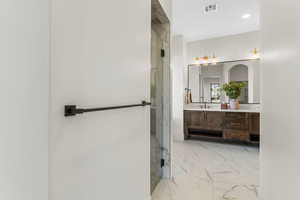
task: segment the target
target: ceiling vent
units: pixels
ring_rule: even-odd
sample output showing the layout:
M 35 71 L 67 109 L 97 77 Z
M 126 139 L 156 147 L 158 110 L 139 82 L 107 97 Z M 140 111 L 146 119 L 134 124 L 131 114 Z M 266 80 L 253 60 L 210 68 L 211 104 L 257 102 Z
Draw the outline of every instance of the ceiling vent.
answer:
M 205 13 L 217 12 L 218 6 L 217 4 L 212 4 L 205 6 Z

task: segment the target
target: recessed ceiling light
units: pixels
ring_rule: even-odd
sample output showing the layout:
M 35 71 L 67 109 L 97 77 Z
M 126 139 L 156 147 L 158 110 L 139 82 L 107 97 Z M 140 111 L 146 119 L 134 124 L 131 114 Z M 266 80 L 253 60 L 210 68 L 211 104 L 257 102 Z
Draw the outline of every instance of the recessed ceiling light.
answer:
M 244 19 L 247 19 L 251 17 L 251 14 L 245 14 L 241 17 Z

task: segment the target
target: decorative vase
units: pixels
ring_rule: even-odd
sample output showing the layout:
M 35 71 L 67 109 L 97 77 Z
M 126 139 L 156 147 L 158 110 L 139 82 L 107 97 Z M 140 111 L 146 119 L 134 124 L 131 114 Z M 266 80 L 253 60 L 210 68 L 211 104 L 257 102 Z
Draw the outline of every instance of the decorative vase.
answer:
M 230 103 L 230 109 L 240 109 L 240 105 L 238 100 L 236 99 L 230 99 L 229 105 Z

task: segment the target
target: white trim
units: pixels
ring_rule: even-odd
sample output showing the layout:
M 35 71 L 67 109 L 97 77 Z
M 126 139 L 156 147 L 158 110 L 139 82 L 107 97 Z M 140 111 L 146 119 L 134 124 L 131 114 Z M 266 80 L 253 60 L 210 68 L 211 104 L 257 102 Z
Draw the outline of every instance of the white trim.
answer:
M 149 197 L 144 200 L 152 200 L 152 197 L 150 195 Z

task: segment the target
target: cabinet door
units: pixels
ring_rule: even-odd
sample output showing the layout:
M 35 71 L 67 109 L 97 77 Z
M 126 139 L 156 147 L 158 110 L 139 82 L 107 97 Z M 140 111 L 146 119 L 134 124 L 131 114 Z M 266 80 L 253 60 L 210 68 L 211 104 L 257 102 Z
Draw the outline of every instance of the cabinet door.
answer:
M 189 127 L 200 129 L 206 129 L 207 125 L 207 123 L 205 117 L 205 112 L 201 111 L 189 111 L 190 113 L 190 122 L 188 124 Z
M 224 113 L 222 112 L 206 112 L 206 119 L 207 127 L 205 127 L 209 130 L 222 131 L 223 127 Z
M 259 135 L 260 133 L 260 114 L 258 113 L 250 113 L 249 116 L 249 130 L 250 134 Z

